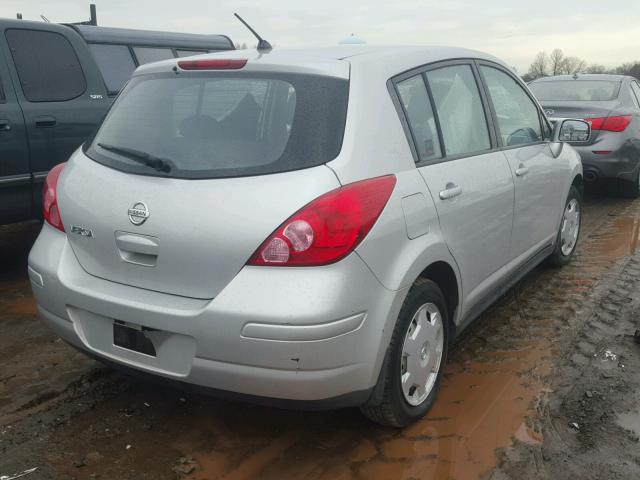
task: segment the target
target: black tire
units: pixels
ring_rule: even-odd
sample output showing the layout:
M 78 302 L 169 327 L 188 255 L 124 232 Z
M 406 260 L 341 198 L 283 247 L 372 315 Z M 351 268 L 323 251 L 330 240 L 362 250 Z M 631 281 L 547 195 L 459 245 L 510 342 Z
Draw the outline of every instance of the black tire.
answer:
M 548 265 L 558 267 L 563 266 L 569 263 L 573 256 L 579 240 L 579 236 L 581 228 L 582 210 L 582 197 L 578 189 L 574 185 L 570 189 L 565 205 L 565 209 L 563 209 L 563 219 L 561 220 L 557 235 L 555 246 L 553 253 L 548 257 L 547 262 Z M 561 236 L 565 211 L 570 202 L 575 199 L 576 200 L 579 208 L 578 236 L 574 245 L 570 252 L 567 254 L 563 253 L 562 246 Z
M 640 168 L 636 176 L 635 181 L 626 181 L 622 183 L 621 188 L 621 195 L 626 198 L 630 198 L 634 199 L 640 197 Z
M 404 427 L 422 418 L 431 407 L 436 397 L 442 377 L 442 373 L 446 364 L 450 335 L 450 327 L 445 298 L 440 288 L 433 281 L 420 278 L 414 283 L 405 300 L 398 317 L 392 336 L 388 353 L 389 357 L 383 368 L 379 380 L 382 384 L 375 387 L 383 389 L 381 399 L 374 404 L 370 402 L 360 407 L 365 416 L 375 422 L 385 426 Z M 441 360 L 435 383 L 425 400 L 417 406 L 412 406 L 405 400 L 401 384 L 401 374 L 402 350 L 405 337 L 415 313 L 426 303 L 432 303 L 437 307 L 442 318 L 443 330 L 443 347 Z

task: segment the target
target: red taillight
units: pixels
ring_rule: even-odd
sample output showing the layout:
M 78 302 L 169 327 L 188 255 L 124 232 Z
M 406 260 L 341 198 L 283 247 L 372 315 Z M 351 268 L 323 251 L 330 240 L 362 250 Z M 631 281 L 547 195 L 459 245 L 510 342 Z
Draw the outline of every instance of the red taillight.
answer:
M 290 266 L 314 266 L 330 264 L 338 261 L 353 251 L 374 225 L 389 199 L 396 182 L 395 175 L 389 175 L 346 185 L 321 196 L 304 207 L 285 222 L 260 246 L 248 263 L 249 265 Z
M 64 168 L 65 163 L 61 163 L 52 168 L 49 172 L 44 183 L 43 194 L 43 214 L 44 220 L 54 227 L 63 232 L 65 231 L 61 218 L 57 200 L 57 185 L 60 174 Z
M 184 70 L 234 70 L 243 68 L 247 64 L 247 59 L 197 59 L 195 60 L 186 60 L 178 61 L 178 66 Z
M 615 132 L 621 132 L 625 130 L 632 120 L 632 116 L 628 115 L 623 116 L 601 117 L 593 118 L 584 119 L 591 124 L 591 130 L 599 130 Z

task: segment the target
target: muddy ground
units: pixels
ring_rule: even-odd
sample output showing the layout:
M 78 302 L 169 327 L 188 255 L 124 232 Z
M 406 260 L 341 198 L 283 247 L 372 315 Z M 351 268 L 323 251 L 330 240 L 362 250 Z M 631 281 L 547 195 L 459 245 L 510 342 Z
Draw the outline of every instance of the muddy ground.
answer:
M 453 350 L 439 397 L 427 418 L 403 431 L 373 426 L 355 409 L 317 413 L 293 412 L 226 402 L 125 377 L 81 355 L 54 336 L 38 320 L 25 271 L 27 250 L 41 227 L 36 223 L 0 228 L 0 478 L 37 468 L 24 479 L 304 479 L 640 479 L 640 346 L 634 342 L 633 333 L 640 325 L 640 252 L 636 252 L 640 229 L 640 202 L 598 195 L 586 200 L 582 236 L 574 263 L 560 270 L 538 268 L 515 287 L 464 334 Z

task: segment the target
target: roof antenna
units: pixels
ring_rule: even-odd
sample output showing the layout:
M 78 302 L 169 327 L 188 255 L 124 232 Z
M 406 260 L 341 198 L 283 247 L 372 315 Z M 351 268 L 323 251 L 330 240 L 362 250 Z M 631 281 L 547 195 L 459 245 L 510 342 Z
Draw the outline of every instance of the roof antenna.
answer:
M 22 20 L 23 19 L 22 14 L 23 13 L 17 13 L 16 18 L 20 20 Z
M 269 52 L 273 48 L 269 42 L 261 37 L 241 16 L 234 12 L 235 17 L 237 17 L 239 21 L 241 21 L 243 25 L 245 25 L 258 40 L 257 50 L 260 52 L 265 51 Z
M 42 15 L 40 15 L 40 16 L 44 22 L 49 23 L 50 23 L 50 21 L 46 16 Z

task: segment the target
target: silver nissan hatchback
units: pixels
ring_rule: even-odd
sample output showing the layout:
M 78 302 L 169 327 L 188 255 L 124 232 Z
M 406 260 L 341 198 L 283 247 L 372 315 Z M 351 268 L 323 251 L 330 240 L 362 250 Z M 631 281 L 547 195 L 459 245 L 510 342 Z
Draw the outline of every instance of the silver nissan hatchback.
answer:
M 572 258 L 580 230 L 582 177 L 580 158 L 569 144 L 589 140 L 589 124 L 579 120 L 560 120 L 553 129 L 525 85 L 498 59 L 478 52 L 454 48 L 344 46 L 313 50 L 235 51 L 147 64 L 136 71 L 93 138 L 48 174 L 44 194 L 44 226 L 29 256 L 29 275 L 42 317 L 66 342 L 109 363 L 200 386 L 246 400 L 314 408 L 359 405 L 367 416 L 385 425 L 404 426 L 422 417 L 434 401 L 452 340 L 497 297 L 543 260 L 562 266 Z

